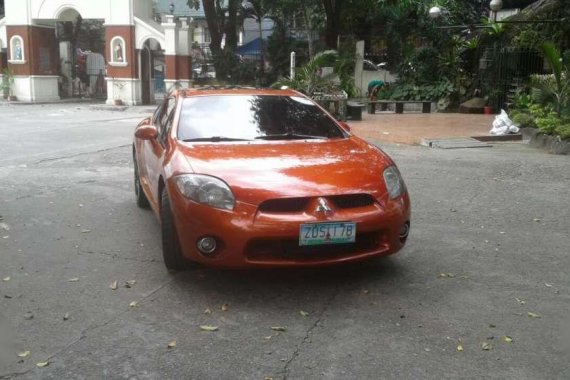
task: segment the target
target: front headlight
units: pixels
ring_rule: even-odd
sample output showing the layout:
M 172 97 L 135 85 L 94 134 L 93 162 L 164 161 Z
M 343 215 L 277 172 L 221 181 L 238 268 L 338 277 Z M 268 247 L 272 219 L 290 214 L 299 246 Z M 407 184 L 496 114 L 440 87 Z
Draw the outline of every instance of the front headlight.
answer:
M 235 198 L 231 190 L 227 184 L 221 180 L 217 178 L 205 175 L 195 174 L 178 175 L 175 179 L 178 190 L 187 198 L 199 203 L 213 207 L 222 209 L 233 210 L 235 203 Z
M 400 173 L 396 166 L 390 166 L 383 171 L 383 176 L 390 198 L 393 199 L 401 195 L 405 192 L 405 185 Z

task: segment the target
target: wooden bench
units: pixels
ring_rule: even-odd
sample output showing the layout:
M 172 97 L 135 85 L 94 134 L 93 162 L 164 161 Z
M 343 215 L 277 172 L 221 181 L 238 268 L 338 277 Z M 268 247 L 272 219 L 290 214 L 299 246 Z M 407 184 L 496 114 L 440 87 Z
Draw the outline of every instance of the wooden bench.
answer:
M 383 111 L 387 110 L 387 106 L 390 104 L 395 104 L 395 113 L 402 114 L 404 109 L 404 104 L 422 104 L 422 113 L 431 113 L 431 101 L 408 101 L 386 100 L 370 100 L 367 102 L 368 108 L 368 113 L 373 115 L 376 111 L 376 107 L 377 103 L 380 107 L 380 110 Z

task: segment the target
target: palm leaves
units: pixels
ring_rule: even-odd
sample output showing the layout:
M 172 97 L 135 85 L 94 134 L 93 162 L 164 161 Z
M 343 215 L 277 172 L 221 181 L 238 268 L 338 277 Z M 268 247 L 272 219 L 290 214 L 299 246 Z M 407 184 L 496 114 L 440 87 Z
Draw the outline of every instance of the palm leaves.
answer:
M 546 42 L 541 46 L 541 50 L 549 65 L 552 71 L 551 75 L 534 76 L 532 79 L 533 88 L 532 92 L 534 100 L 540 104 L 545 104 L 550 102 L 554 103 L 556 112 L 560 117 L 563 107 L 569 105 L 570 95 L 570 85 L 568 80 L 570 76 L 570 66 L 564 64 L 562 57 L 559 51 L 552 42 Z
M 277 88 L 285 86 L 295 89 L 310 96 L 317 92 L 329 92 L 338 86 L 334 83 L 333 78 L 337 76 L 335 72 L 327 75 L 321 75 L 320 68 L 328 66 L 334 66 L 336 59 L 338 56 L 338 52 L 334 50 L 326 50 L 316 54 L 302 67 L 297 69 L 295 73 L 295 78 L 283 78 L 276 82 L 273 87 Z

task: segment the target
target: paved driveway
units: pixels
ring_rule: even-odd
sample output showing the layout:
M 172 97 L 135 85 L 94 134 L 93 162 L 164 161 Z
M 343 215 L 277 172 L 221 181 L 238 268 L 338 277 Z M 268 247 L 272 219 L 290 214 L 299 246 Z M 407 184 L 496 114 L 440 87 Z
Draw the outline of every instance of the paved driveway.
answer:
M 130 136 L 139 114 L 89 111 L 86 106 L 0 107 L 0 321 L 0 378 L 79 379 L 282 379 L 482 379 L 569 379 L 569 322 L 570 157 L 547 155 L 518 144 L 506 144 L 484 149 L 434 150 L 422 147 L 379 144 L 394 157 L 406 179 L 413 202 L 412 232 L 406 249 L 389 259 L 343 267 L 315 270 L 229 272 L 202 268 L 170 276 L 161 262 L 159 225 L 151 212 L 136 208 L 133 195 Z M 201 325 L 218 326 L 218 332 L 201 331 Z M 49 365 L 38 369 L 36 362 Z M 29 350 L 29 357 L 17 357 Z

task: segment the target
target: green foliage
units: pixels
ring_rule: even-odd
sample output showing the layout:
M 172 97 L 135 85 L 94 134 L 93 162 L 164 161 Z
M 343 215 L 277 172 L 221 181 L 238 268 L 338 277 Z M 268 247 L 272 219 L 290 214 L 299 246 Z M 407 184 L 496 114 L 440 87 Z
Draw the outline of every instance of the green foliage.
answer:
M 516 47 L 521 48 L 534 49 L 538 49 L 543 42 L 544 38 L 538 30 L 532 29 L 531 28 L 522 30 L 512 38 L 512 44 Z
M 308 53 L 307 42 L 294 39 L 289 36 L 283 23 L 276 23 L 273 33 L 268 37 L 266 51 L 268 60 L 271 64 L 269 74 L 270 82 L 274 82 L 279 78 L 289 75 L 290 67 L 290 53 L 294 51 L 296 54 L 296 62 L 298 66 L 303 66 L 308 60 Z
M 570 84 L 568 80 L 570 77 L 570 63 L 564 61 L 560 52 L 552 42 L 547 42 L 541 45 L 541 50 L 549 65 L 552 71 L 552 75 L 536 75 L 531 77 L 531 81 L 533 88 L 532 93 L 534 101 L 540 104 L 547 104 L 552 103 L 558 116 L 560 116 L 564 107 L 570 106 Z
M 525 127 L 536 128 L 537 126 L 534 119 L 530 114 L 521 112 L 519 113 L 512 112 L 510 116 L 510 117 L 515 124 L 521 127 Z
M 446 79 L 444 79 L 433 84 L 417 85 L 406 83 L 392 85 L 393 89 L 389 95 L 388 90 L 379 92 L 379 97 L 382 96 L 390 95 L 390 99 L 397 100 L 423 100 L 436 101 L 440 99 L 449 97 L 455 90 L 455 88 L 451 82 Z
M 565 124 L 562 124 L 556 127 L 555 130 L 555 134 L 559 135 L 561 138 L 562 139 L 570 139 L 570 122 L 566 122 Z
M 3 93 L 9 96 L 12 96 L 12 88 L 14 84 L 14 75 L 13 73 L 10 69 L 6 68 L 3 71 L 2 83 L 1 81 L 0 86 L 1 90 L 2 89 Z
M 553 134 L 558 126 L 561 124 L 561 120 L 554 111 L 550 113 L 543 117 L 536 117 L 535 122 L 539 130 L 547 134 Z
M 533 103 L 533 98 L 531 94 L 529 94 L 522 92 L 518 92 L 515 96 L 513 100 L 513 106 L 515 109 L 522 110 L 527 110 Z
M 295 89 L 307 95 L 311 96 L 318 92 L 329 93 L 336 93 L 342 90 L 346 91 L 351 96 L 350 91 L 354 91 L 354 85 L 348 74 L 347 68 L 351 65 L 334 50 L 327 50 L 318 53 L 303 66 L 296 69 L 294 79 L 283 77 L 272 85 L 273 88 L 279 88 L 285 86 Z M 321 75 L 321 67 L 333 67 L 333 73 L 326 75 Z

